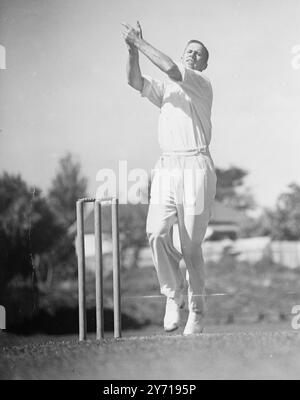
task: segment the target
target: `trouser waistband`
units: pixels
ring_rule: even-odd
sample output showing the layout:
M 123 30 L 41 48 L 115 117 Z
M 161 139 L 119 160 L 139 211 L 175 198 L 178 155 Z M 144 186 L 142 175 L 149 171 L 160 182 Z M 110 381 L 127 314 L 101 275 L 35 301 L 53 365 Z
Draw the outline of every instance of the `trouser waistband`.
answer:
M 183 150 L 164 151 L 161 156 L 194 156 L 199 154 L 203 154 L 210 155 L 208 146 L 204 146 L 204 147 L 194 149 L 184 150 Z

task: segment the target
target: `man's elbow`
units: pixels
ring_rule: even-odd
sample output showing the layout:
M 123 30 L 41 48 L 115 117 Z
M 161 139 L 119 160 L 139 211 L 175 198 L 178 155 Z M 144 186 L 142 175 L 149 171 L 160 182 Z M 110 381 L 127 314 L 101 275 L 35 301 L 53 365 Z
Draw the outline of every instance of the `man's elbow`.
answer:
M 132 87 L 133 88 L 138 91 L 142 91 L 143 83 L 143 81 L 141 80 L 136 80 L 128 79 L 127 81 L 128 85 Z
M 170 67 L 166 72 L 169 78 L 175 81 L 181 81 L 182 79 L 182 75 L 177 65 L 175 63 L 170 66 Z

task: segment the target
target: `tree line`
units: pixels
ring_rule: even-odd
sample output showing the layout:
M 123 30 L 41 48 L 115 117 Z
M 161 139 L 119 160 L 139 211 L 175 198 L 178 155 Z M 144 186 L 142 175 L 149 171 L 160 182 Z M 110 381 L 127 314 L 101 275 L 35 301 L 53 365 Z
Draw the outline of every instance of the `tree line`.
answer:
M 57 172 L 45 196 L 39 188 L 28 185 L 20 175 L 15 175 L 4 172 L 0 178 L 0 299 L 8 282 L 16 277 L 23 279 L 31 279 L 33 285 L 37 284 L 38 279 L 51 285 L 55 279 L 76 279 L 77 273 L 77 267 L 73 236 L 69 234 L 69 228 L 76 221 L 75 209 L 76 199 L 87 196 L 87 178 L 82 175 L 81 166 L 69 152 L 60 160 Z M 275 207 L 271 209 L 265 208 L 260 216 L 256 218 L 246 217 L 240 233 L 245 237 L 261 235 L 268 235 L 275 240 L 300 240 L 300 186 L 292 182 L 278 198 Z M 233 166 L 226 169 L 217 168 L 216 172 L 218 177 L 216 199 L 233 208 L 245 212 L 256 207 L 255 200 L 250 189 L 245 186 L 245 179 L 248 173 L 244 169 Z M 140 249 L 147 244 L 145 231 L 147 211 L 147 206 L 139 204 L 135 205 L 130 204 L 121 206 L 120 217 L 120 228 L 121 250 L 123 256 L 128 249 L 132 249 L 132 267 L 137 264 Z M 109 221 L 109 210 L 105 210 L 104 221 Z

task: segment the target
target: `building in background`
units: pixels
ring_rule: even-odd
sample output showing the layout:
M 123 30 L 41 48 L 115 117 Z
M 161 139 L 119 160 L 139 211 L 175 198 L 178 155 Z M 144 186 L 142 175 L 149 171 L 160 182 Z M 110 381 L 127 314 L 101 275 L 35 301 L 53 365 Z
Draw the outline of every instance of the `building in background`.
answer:
M 243 212 L 236 210 L 231 207 L 225 205 L 219 201 L 215 201 L 213 207 L 211 220 L 210 220 L 207 231 L 206 230 L 205 240 L 209 240 L 212 241 L 228 239 L 232 240 L 236 240 L 239 234 L 240 228 L 243 221 L 245 220 L 246 216 Z
M 267 258 L 272 261 L 290 268 L 295 268 L 300 267 L 300 242 L 282 241 L 272 241 L 269 236 L 261 237 L 239 238 L 239 234 L 241 226 L 246 217 L 244 213 L 216 201 L 213 207 L 212 217 L 208 226 L 204 241 L 202 245 L 204 258 L 207 261 L 213 261 L 218 262 L 224 255 L 228 254 L 235 257 L 237 261 L 244 261 L 252 264 L 257 262 L 264 258 Z M 85 244 L 86 270 L 94 271 L 95 265 L 95 247 L 94 224 L 93 208 L 87 209 L 85 220 Z M 111 238 L 110 224 L 107 219 L 103 219 L 102 224 L 103 253 L 105 269 L 104 273 L 109 273 L 111 270 L 112 243 Z M 139 260 L 139 267 L 145 267 L 153 265 L 149 246 L 141 249 Z M 180 251 L 180 244 L 177 224 L 173 230 L 173 238 L 175 247 Z M 69 228 L 69 234 L 76 235 L 76 223 Z

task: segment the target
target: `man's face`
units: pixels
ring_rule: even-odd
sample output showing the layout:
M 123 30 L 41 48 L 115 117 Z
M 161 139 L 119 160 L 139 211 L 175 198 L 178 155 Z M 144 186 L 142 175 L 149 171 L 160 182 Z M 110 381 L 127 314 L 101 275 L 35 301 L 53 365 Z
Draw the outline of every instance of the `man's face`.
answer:
M 202 45 L 198 43 L 194 42 L 191 42 L 186 48 L 183 55 L 182 59 L 184 66 L 191 69 L 201 71 L 205 69 L 207 67 L 205 51 Z

